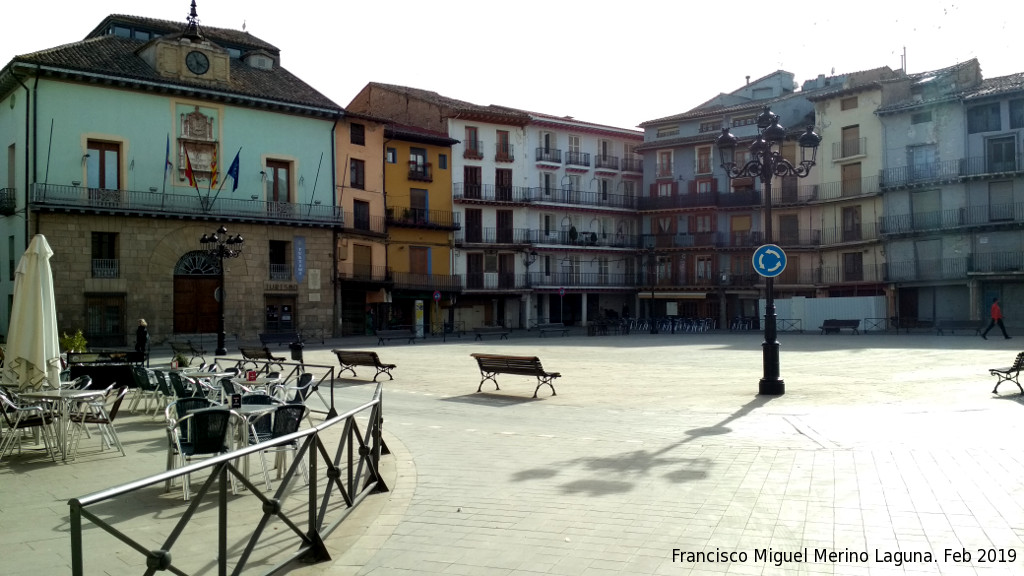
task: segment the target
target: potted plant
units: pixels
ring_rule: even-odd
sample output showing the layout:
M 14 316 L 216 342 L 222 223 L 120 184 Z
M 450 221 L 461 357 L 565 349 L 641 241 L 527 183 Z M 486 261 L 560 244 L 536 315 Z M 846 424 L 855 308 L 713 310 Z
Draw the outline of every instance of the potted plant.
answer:
M 81 330 L 79 328 L 74 334 L 70 336 L 65 332 L 59 338 L 59 344 L 62 349 L 67 352 L 87 352 L 87 342 Z

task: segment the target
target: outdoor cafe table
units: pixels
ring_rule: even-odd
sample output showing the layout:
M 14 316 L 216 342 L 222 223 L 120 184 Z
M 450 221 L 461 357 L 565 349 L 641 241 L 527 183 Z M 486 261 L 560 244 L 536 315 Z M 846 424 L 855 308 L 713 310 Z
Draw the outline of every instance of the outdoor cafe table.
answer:
M 66 461 L 67 453 L 68 429 L 70 425 L 70 415 L 72 406 L 79 403 L 88 401 L 104 396 L 105 390 L 54 389 L 24 392 L 20 393 L 21 398 L 45 401 L 52 403 L 59 404 L 59 409 L 53 413 L 59 420 L 57 428 L 57 443 L 61 452 L 62 460 Z
M 232 382 L 251 389 L 258 389 L 268 393 L 270 386 L 281 383 L 282 379 L 279 377 L 258 377 L 252 380 L 240 376 L 232 378 Z

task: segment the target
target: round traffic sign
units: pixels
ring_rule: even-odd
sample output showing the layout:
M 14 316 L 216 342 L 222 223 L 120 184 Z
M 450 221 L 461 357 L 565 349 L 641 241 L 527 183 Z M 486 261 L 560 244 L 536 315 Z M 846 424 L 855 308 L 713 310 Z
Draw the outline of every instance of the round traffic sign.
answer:
M 560 287 L 559 290 L 559 295 L 560 297 L 564 297 L 566 291 L 564 287 Z
M 435 302 L 439 302 L 441 298 L 441 294 L 440 291 L 435 290 L 433 293 L 433 298 Z
M 758 274 L 764 277 L 771 278 L 778 276 L 783 272 L 786 266 L 787 260 L 785 253 L 779 246 L 772 244 L 766 244 L 756 249 L 752 258 L 752 263 L 755 270 Z

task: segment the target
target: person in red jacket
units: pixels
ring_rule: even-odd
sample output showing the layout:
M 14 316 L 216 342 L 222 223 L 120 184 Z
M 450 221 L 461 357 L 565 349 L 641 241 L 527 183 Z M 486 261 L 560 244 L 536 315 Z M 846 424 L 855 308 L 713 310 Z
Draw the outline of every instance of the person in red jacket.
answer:
M 1006 339 L 1010 339 L 1011 337 L 1007 335 L 1003 321 L 1003 316 L 998 302 L 999 298 L 993 298 L 993 302 L 990 311 L 991 319 L 990 323 L 984 332 L 981 334 L 982 338 L 987 340 L 987 333 L 996 325 L 998 325 Z

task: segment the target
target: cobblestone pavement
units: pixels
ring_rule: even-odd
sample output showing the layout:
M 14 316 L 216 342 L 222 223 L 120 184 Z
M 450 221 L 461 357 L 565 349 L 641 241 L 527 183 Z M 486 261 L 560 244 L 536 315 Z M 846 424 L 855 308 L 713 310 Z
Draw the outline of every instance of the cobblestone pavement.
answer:
M 780 334 L 785 396 L 757 396 L 761 368 L 761 335 L 728 333 L 545 338 L 526 333 L 505 341 L 472 342 L 469 338 L 380 346 L 366 337 L 306 347 L 306 362 L 337 365 L 330 347 L 371 348 L 398 367 L 384 387 L 385 438 L 393 454 L 385 458 L 388 493 L 370 496 L 328 541 L 332 561 L 293 569 L 294 574 L 632 575 L 645 574 L 1024 574 L 1024 462 L 1019 449 L 1022 403 L 1016 386 L 1004 384 L 994 396 L 988 368 L 1010 364 L 1018 351 L 1010 340 L 988 341 L 969 336 Z M 6 563 L 18 574 L 38 573 L 39 565 L 59 567 L 69 551 L 66 500 L 162 469 L 164 439 L 154 436 L 144 416 L 126 417 L 123 434 L 132 446 L 127 459 L 94 450 L 68 465 L 17 455 L 0 462 L 0 513 L 20 521 L 0 524 L 0 541 L 7 543 Z M 554 397 L 545 386 L 533 400 L 534 378 L 499 375 L 500 392 L 489 383 L 477 394 L 480 376 L 470 352 L 539 355 L 547 369 L 561 372 Z M 374 389 L 365 368 L 337 389 L 339 403 L 357 405 Z

